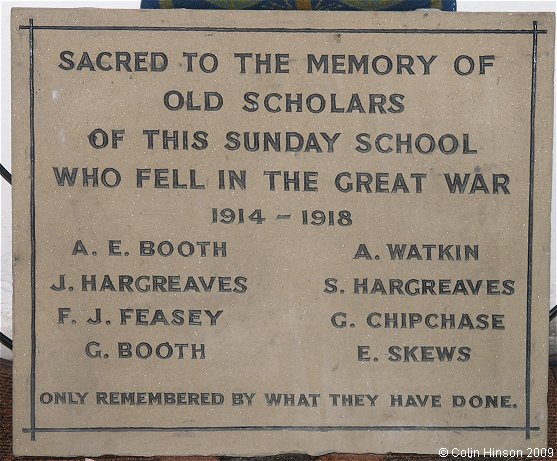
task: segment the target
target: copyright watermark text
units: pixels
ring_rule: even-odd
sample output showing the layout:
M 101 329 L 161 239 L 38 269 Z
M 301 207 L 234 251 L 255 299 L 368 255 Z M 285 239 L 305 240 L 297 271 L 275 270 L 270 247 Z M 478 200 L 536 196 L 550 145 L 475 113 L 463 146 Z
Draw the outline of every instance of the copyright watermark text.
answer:
M 480 449 L 464 448 L 440 448 L 438 451 L 439 456 L 445 458 L 474 458 L 485 457 L 516 458 L 552 458 L 554 454 L 554 448 L 528 448 L 524 450 L 487 448 Z

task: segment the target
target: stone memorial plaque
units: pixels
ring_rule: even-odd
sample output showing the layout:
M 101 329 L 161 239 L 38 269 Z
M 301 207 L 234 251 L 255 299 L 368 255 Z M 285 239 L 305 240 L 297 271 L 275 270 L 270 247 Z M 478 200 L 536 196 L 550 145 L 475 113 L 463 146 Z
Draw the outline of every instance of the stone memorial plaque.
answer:
M 183 454 L 259 455 L 292 452 L 403 452 L 436 453 L 441 449 L 474 450 L 485 455 L 546 447 L 547 341 L 548 331 L 554 17 L 549 14 L 464 14 L 427 11 L 399 14 L 334 12 L 150 11 L 15 9 L 12 17 L 15 333 L 15 451 L 18 455 Z

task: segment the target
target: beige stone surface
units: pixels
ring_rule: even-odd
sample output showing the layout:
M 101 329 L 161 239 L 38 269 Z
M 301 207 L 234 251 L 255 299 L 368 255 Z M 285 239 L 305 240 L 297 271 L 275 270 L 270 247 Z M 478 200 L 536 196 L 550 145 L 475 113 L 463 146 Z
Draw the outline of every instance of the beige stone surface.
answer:
M 554 19 L 552 15 L 411 13 L 392 14 L 176 11 L 15 10 L 12 19 L 15 337 L 14 451 L 18 455 L 259 455 L 283 453 L 437 452 L 440 448 L 520 450 L 547 444 L 547 307 L 549 303 L 549 234 L 551 183 Z M 448 190 L 457 173 L 468 180 L 462 194 Z M 243 134 L 262 136 L 259 149 L 246 150 Z M 228 171 L 245 176 L 245 185 L 228 188 Z M 84 185 L 83 174 L 97 171 L 100 183 Z M 303 139 L 303 149 L 287 151 L 287 139 Z M 63 168 L 76 176 L 73 187 L 62 180 Z M 412 138 L 412 154 L 402 140 Z

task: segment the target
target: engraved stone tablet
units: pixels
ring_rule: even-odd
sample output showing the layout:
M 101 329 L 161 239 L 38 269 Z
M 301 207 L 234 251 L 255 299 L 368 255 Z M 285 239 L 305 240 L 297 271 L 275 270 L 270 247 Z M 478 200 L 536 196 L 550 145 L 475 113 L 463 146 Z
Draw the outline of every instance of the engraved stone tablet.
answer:
M 554 17 L 548 14 L 451 14 L 427 11 L 406 14 L 166 11 L 41 10 L 16 9 L 12 16 L 15 333 L 15 450 L 18 455 L 183 454 L 259 455 L 289 452 L 436 452 L 440 449 L 519 450 L 546 445 L 547 332 L 552 138 Z

